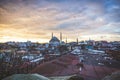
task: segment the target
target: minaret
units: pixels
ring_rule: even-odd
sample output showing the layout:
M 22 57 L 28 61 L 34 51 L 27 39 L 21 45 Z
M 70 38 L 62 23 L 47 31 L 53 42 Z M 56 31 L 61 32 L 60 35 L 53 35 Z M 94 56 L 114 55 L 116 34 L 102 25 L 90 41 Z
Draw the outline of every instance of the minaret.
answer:
M 77 45 L 79 41 L 78 38 L 76 39 L 77 43 Z
M 91 40 L 89 36 L 89 42 Z
M 52 33 L 52 39 L 53 37 L 53 31 Z
M 67 43 L 67 36 L 66 38 L 66 45 Z
M 60 31 L 60 43 L 62 43 L 62 33 Z

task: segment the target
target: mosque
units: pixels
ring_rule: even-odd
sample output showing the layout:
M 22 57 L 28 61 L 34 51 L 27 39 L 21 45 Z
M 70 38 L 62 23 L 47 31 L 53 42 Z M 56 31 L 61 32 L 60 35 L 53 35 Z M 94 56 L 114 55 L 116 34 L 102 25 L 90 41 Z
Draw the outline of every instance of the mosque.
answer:
M 56 47 L 60 45 L 62 41 L 62 33 L 60 33 L 60 40 L 55 36 L 54 36 L 52 32 L 52 36 L 49 42 L 50 45 Z

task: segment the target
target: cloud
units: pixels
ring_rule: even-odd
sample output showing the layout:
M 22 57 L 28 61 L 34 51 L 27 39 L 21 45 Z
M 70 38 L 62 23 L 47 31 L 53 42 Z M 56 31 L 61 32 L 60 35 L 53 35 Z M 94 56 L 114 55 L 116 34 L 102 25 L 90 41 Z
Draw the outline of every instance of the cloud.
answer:
M 83 35 L 88 37 L 92 35 L 98 35 L 102 36 L 107 35 L 116 35 L 118 36 L 120 32 L 119 28 L 120 20 L 119 18 L 120 12 L 119 0 L 73 0 L 27 0 L 1 0 L 0 3 L 0 30 L 1 30 L 0 34 L 0 38 L 2 38 L 5 36 L 11 36 L 8 38 L 15 39 L 15 37 L 20 38 L 25 40 L 29 39 L 34 40 L 46 39 L 44 40 L 49 41 L 50 35 L 51 37 L 50 33 L 52 32 L 56 33 L 56 36 L 60 36 L 58 32 L 63 32 L 65 36 L 69 36 L 69 37 L 72 41 L 74 37 L 75 38 L 78 37 L 78 34 Z M 107 39 L 109 38 L 103 37 Z M 82 39 L 86 39 L 88 38 L 84 38 Z M 114 38 L 117 39 L 118 41 L 118 38 Z M 111 40 L 113 39 L 108 39 Z

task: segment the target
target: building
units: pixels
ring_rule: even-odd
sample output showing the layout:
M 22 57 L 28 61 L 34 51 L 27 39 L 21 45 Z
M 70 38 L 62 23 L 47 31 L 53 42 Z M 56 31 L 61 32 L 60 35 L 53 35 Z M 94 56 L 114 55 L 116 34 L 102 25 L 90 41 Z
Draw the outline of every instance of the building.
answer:
M 50 46 L 56 47 L 60 45 L 60 41 L 57 37 L 53 36 L 49 42 Z

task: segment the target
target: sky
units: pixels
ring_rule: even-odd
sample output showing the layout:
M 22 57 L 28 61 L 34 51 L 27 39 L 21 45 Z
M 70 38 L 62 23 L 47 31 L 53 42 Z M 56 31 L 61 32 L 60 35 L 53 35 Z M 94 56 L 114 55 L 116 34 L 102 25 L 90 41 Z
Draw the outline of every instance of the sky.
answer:
M 63 37 L 64 42 L 67 37 L 68 41 L 68 42 L 75 41 L 78 37 L 79 41 L 84 40 L 90 40 L 88 39 L 96 40 L 119 41 L 120 41 L 120 0 L 0 0 L 0 42 L 13 41 L 18 41 L 23 42 L 29 40 L 35 42 L 42 42 L 40 43 L 48 42 L 51 38 L 51 33 L 53 32 L 55 37 L 56 35 L 59 39 L 60 32 L 62 32 L 63 36 Z

